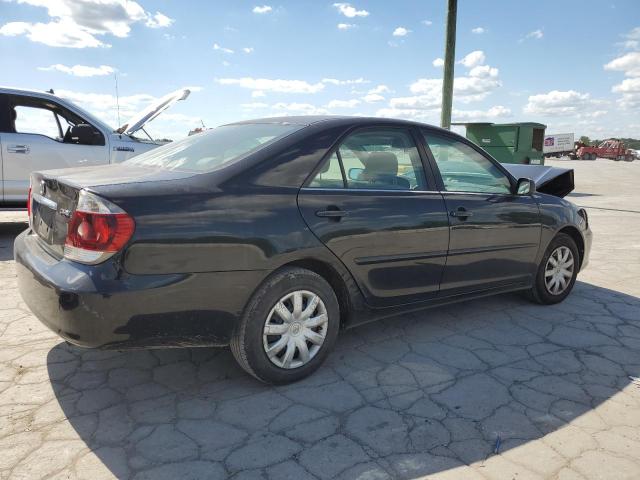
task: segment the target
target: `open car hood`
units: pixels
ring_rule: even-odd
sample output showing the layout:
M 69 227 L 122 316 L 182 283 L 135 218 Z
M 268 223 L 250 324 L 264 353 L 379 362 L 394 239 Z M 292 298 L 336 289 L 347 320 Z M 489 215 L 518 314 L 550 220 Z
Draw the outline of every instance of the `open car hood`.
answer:
M 536 191 L 556 196 L 561 198 L 564 197 L 574 190 L 574 169 L 569 169 L 538 165 L 508 164 L 503 163 L 502 166 L 510 172 L 516 179 L 523 178 L 527 178 L 533 180 L 536 185 Z
M 149 122 L 156 118 L 161 113 L 178 101 L 184 100 L 190 95 L 190 90 L 186 89 L 181 89 L 168 94 L 151 104 L 141 112 L 135 115 L 127 122 L 118 129 L 116 132 L 130 135 L 141 129 Z

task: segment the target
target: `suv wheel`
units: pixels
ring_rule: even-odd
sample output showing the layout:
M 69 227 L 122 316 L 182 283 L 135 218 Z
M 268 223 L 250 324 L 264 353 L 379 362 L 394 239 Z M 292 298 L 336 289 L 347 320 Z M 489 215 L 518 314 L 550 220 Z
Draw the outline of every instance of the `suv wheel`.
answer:
M 334 345 L 338 333 L 340 313 L 337 299 L 332 287 L 319 275 L 303 268 L 288 268 L 271 275 L 255 293 L 246 308 L 242 319 L 231 340 L 231 351 L 241 367 L 256 378 L 266 383 L 283 384 L 294 382 L 308 376 L 320 366 Z

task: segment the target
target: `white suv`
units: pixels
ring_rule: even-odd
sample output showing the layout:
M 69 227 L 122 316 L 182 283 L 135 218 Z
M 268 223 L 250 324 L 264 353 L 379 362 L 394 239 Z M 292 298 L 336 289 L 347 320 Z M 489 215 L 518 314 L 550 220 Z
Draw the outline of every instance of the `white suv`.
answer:
M 116 131 L 78 106 L 51 93 L 5 88 L 0 88 L 0 182 L 0 206 L 23 206 L 27 199 L 30 172 L 69 167 L 98 165 L 121 162 L 135 155 L 157 147 L 163 143 L 138 138 L 133 135 L 147 123 L 157 117 L 160 113 L 179 100 L 184 100 L 190 93 L 188 89 L 179 90 L 165 96 L 134 117 Z

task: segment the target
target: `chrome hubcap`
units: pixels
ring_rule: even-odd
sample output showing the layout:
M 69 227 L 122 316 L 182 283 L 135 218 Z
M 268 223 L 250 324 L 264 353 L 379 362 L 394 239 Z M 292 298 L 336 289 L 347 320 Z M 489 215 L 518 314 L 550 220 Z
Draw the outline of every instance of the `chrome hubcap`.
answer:
M 299 290 L 288 294 L 281 298 L 271 310 L 266 320 L 263 331 L 263 344 L 264 350 L 271 362 L 280 368 L 291 369 L 301 367 L 307 363 L 316 355 L 323 345 L 326 336 L 328 325 L 328 317 L 325 305 L 318 295 L 306 290 Z
M 567 246 L 562 246 L 555 249 L 550 255 L 545 268 L 545 284 L 547 291 L 553 295 L 558 295 L 564 292 L 568 287 L 573 276 L 574 268 L 574 259 L 571 251 Z

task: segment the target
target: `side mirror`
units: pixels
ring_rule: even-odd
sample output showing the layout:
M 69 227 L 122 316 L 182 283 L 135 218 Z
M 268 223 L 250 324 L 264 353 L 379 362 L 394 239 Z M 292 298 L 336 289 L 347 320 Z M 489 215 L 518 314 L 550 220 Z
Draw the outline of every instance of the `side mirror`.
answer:
M 348 176 L 350 180 L 356 180 L 354 181 L 360 180 L 360 178 L 364 170 L 363 168 L 350 168 L 348 172 Z
M 79 124 L 72 127 L 70 134 L 71 139 L 72 143 L 84 145 L 94 145 L 97 137 L 97 133 L 95 129 L 91 125 L 87 124 Z
M 533 180 L 526 178 L 520 178 L 517 182 L 517 187 L 516 191 L 518 195 L 533 195 L 536 190 L 535 183 Z

